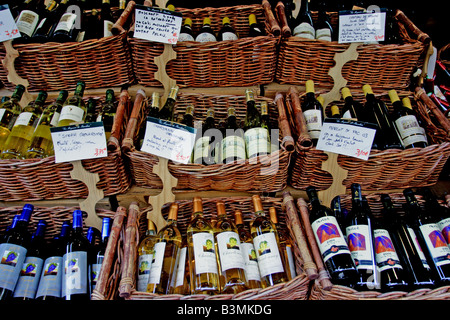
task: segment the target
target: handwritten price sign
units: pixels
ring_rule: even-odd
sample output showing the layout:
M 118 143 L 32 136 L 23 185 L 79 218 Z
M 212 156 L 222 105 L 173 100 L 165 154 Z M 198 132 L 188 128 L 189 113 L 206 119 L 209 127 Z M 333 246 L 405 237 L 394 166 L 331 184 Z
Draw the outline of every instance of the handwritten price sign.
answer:
M 367 160 L 370 154 L 371 147 L 375 136 L 376 129 L 370 124 L 361 122 L 342 119 L 326 119 L 323 124 L 317 145 L 317 149 L 345 155 L 355 157 L 360 159 Z
M 386 12 L 377 12 L 367 13 L 359 11 L 344 11 L 339 13 L 339 32 L 338 43 L 364 42 L 385 41 Z
M 20 33 L 15 22 L 8 5 L 0 5 L 0 42 L 2 42 L 16 38 L 20 37 Z

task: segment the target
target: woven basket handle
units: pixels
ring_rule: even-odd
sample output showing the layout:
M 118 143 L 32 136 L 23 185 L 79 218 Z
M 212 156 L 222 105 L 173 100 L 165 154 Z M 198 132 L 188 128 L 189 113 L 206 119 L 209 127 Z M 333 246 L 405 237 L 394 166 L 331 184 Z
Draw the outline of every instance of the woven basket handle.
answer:
M 290 111 L 292 112 L 292 116 L 290 117 L 294 122 L 294 126 L 297 131 L 297 144 L 302 148 L 310 148 L 313 146 L 312 141 L 308 132 L 305 119 L 302 112 L 300 99 L 298 90 L 295 86 L 291 86 L 288 91 L 287 98 L 288 103 L 291 106 Z
M 128 154 L 135 149 L 134 142 L 135 133 L 139 128 L 138 123 L 140 116 L 141 112 L 145 110 L 147 102 L 145 92 L 142 90 L 138 90 L 134 102 L 133 106 L 128 123 L 127 124 L 121 148 L 123 153 Z
M 126 120 L 126 114 L 128 113 L 130 102 L 130 96 L 126 87 L 124 87 L 121 91 L 117 108 L 116 112 L 116 116 L 115 116 L 110 138 L 109 137 L 107 146 L 109 151 L 120 151 L 120 142 L 119 142 L 124 124 Z
M 277 17 L 280 24 L 282 37 L 287 38 L 291 36 L 292 35 L 291 30 L 288 24 L 285 8 L 285 7 L 282 1 L 279 1 L 276 6 L 275 9 L 276 17 Z
M 295 143 L 291 133 L 290 125 L 286 113 L 284 99 L 283 95 L 278 91 L 275 96 L 274 101 L 278 108 L 279 120 L 279 126 L 281 133 L 283 137 L 282 144 L 287 151 L 290 152 L 294 151 L 295 147 Z
M 281 29 L 272 11 L 270 3 L 267 0 L 263 0 L 262 3 L 263 9 L 264 9 L 267 20 L 271 33 L 276 37 L 280 36 L 281 30 Z
M 416 35 L 418 41 L 419 41 L 426 45 L 431 41 L 431 38 L 427 34 L 423 32 L 418 28 L 415 25 L 402 11 L 397 9 L 396 13 L 395 14 L 395 18 L 396 18 L 404 25 L 406 29 Z
M 132 1 L 129 1 L 126 7 L 119 18 L 118 19 L 114 24 L 112 27 L 111 31 L 113 35 L 117 35 L 126 32 L 126 31 L 123 27 L 126 23 L 134 11 L 133 12 L 135 5 L 135 1 L 131 0 Z

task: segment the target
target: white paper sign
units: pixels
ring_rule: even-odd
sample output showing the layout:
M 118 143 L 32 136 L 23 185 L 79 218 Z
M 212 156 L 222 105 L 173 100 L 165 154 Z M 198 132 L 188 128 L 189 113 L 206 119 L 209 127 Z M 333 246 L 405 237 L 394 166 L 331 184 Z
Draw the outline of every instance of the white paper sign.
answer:
M 321 131 L 316 148 L 319 150 L 327 151 L 339 154 L 355 157 L 360 159 L 367 160 L 369 156 L 375 135 L 376 129 L 372 128 L 372 124 L 355 121 L 340 119 L 326 119 L 323 123 Z
M 361 11 L 341 11 L 339 14 L 339 32 L 338 43 L 364 42 L 385 41 L 386 12 L 375 12 L 369 13 Z
M 103 122 L 93 122 L 84 124 L 61 127 L 54 127 L 50 128 L 55 152 L 55 163 L 87 159 L 107 157 L 107 150 L 106 137 Z
M 21 36 L 13 17 L 11 13 L 8 5 L 0 5 L 0 42 L 2 42 L 16 38 L 20 37 Z
M 162 43 L 175 44 L 177 43 L 182 24 L 182 17 L 181 13 L 163 9 L 138 5 L 136 5 L 135 14 L 135 24 L 134 37 Z
M 145 135 L 141 150 L 164 158 L 185 164 L 188 163 L 194 146 L 197 129 L 189 127 L 176 123 L 158 119 L 149 116 L 147 119 Z

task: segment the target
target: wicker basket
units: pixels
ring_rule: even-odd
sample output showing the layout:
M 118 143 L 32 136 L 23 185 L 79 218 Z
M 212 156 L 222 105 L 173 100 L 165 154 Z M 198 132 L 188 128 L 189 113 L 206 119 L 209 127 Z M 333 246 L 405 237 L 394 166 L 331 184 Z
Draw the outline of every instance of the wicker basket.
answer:
M 177 294 L 165 295 L 154 294 L 136 291 L 135 279 L 131 279 L 132 285 L 128 288 L 131 290 L 122 290 L 120 295 L 128 300 L 277 300 L 275 299 L 283 300 L 306 300 L 310 282 L 303 270 L 303 264 L 295 237 L 289 228 L 289 233 L 292 239 L 295 239 L 293 248 L 297 276 L 291 280 L 287 282 L 263 289 L 252 289 L 236 294 L 203 295 L 181 295 Z M 225 202 L 228 213 L 234 212 L 234 210 L 239 209 L 243 212 L 244 223 L 246 224 L 254 218 L 252 202 L 251 198 L 245 197 L 224 197 L 218 198 L 203 199 L 203 205 L 204 215 L 206 219 L 210 219 L 216 212 L 216 202 L 220 200 Z M 278 198 L 263 198 L 263 205 L 266 213 L 271 205 L 276 208 L 281 226 L 287 230 L 290 225 L 290 221 L 291 217 L 286 214 L 282 207 L 282 199 Z M 179 205 L 178 218 L 178 226 L 183 236 L 186 236 L 186 229 L 192 213 L 192 201 L 183 200 L 185 201 L 176 201 Z M 135 228 L 137 235 L 142 237 L 145 232 L 147 212 L 148 208 L 139 211 L 138 223 L 134 226 L 128 226 L 128 228 Z M 131 261 L 125 256 L 125 260 L 132 264 L 133 271 L 136 272 L 136 260 Z M 166 204 L 162 211 L 166 218 L 170 204 Z M 122 279 L 126 278 L 123 273 Z M 124 239 L 128 242 L 128 238 Z
M 351 288 L 340 285 L 333 285 L 331 290 L 324 290 L 317 280 L 315 281 L 311 288 L 309 299 L 314 300 L 364 300 L 368 299 L 385 300 L 450 300 L 450 286 L 443 286 L 432 289 L 426 288 L 414 290 L 410 292 L 401 291 L 389 292 L 384 293 L 376 290 L 358 291 Z M 372 212 L 375 216 L 381 214 L 382 205 L 380 199 L 380 194 L 368 194 L 366 197 Z M 405 201 L 403 195 L 400 193 L 392 193 L 390 196 L 396 209 L 403 213 L 402 205 Z M 351 206 L 351 195 L 343 195 L 341 198 L 341 206 L 349 209 Z M 420 203 L 423 203 L 423 198 L 419 195 L 416 196 Z
M 6 159 L 0 160 L 0 201 L 12 201 L 52 199 L 85 198 L 89 195 L 88 186 L 81 181 L 70 177 L 73 166 L 70 162 L 55 163 L 55 156 L 38 159 Z M 105 197 L 112 195 L 123 193 L 129 189 L 132 181 L 130 173 L 123 158 L 120 145 L 125 132 L 125 127 L 129 117 L 130 103 L 126 104 L 119 107 L 114 126 L 118 128 L 108 141 L 108 156 L 100 158 L 81 160 L 83 166 L 87 171 L 99 175 L 99 181 L 96 186 L 103 191 Z M 93 97 L 99 101 L 105 97 Z M 101 107 L 99 102 L 96 107 Z M 86 95 L 85 99 L 90 98 Z
M 208 190 L 231 191 L 260 191 L 273 192 L 282 190 L 287 185 L 288 171 L 291 156 L 291 152 L 286 150 L 283 143 L 286 139 L 287 134 L 280 129 L 280 149 L 269 155 L 259 157 L 257 161 L 249 159 L 226 164 L 203 165 L 199 164 L 183 164 L 169 161 L 169 171 L 179 181 L 175 189 L 182 190 Z M 144 103 L 139 110 L 133 110 L 126 136 L 123 141 L 122 148 L 123 153 L 130 161 L 132 175 L 136 186 L 161 189 L 163 184 L 159 176 L 153 173 L 152 169 L 158 162 L 158 158 L 146 152 L 137 150 L 135 146 L 139 129 L 146 118 L 146 110 Z M 223 122 L 226 118 L 227 107 L 231 106 L 235 107 L 237 119 L 244 120 L 246 109 L 245 97 L 232 95 L 184 94 L 180 93 L 177 98 L 174 114 L 178 116 L 183 114 L 187 105 L 192 104 L 195 109 L 195 118 L 204 120 L 208 107 L 214 107 L 216 123 Z M 262 97 L 256 97 L 257 103 L 265 99 L 268 103 L 272 128 L 278 128 L 278 110 L 273 104 L 273 100 Z
M 400 97 L 410 96 L 414 108 L 425 125 L 428 136 L 429 146 L 422 148 L 414 148 L 402 150 L 395 149 L 379 150 L 372 150 L 367 161 L 344 155 L 339 155 L 337 159 L 339 166 L 348 171 L 347 177 L 342 182 L 348 189 L 352 183 L 359 183 L 364 190 L 385 190 L 401 188 L 432 185 L 436 183 L 442 169 L 450 155 L 450 145 L 449 134 L 433 116 L 419 97 L 415 101 L 410 92 L 404 92 L 398 91 Z M 293 157 L 289 184 L 293 187 L 299 189 L 305 189 L 310 185 L 314 186 L 319 190 L 324 190 L 330 187 L 333 181 L 331 174 L 321 169 L 322 164 L 327 158 L 326 153 L 313 147 L 303 147 L 298 139 Z M 388 109 L 391 107 L 387 92 L 375 92 L 376 96 L 387 102 Z M 356 101 L 364 101 L 362 91 L 351 90 Z M 287 109 L 291 111 L 291 100 L 287 98 Z M 340 107 L 344 105 L 342 101 L 335 103 Z M 299 129 L 293 128 L 293 136 Z M 300 97 L 305 96 L 301 93 Z
M 423 64 L 423 56 L 430 40 L 428 36 L 420 31 L 399 9 L 394 16 L 399 27 L 402 44 L 364 44 L 357 47 L 358 60 L 350 61 L 343 66 L 342 77 L 348 81 L 347 86 L 352 87 L 359 87 L 361 83 L 370 83 L 373 88 L 381 88 L 398 89 L 407 87 L 411 76 L 415 69 Z M 278 83 L 287 84 L 303 85 L 309 79 L 324 87 L 333 86 L 333 80 L 328 73 L 335 63 L 334 58 L 335 54 L 343 52 L 348 48 L 350 44 L 340 44 L 336 41 L 331 42 L 319 40 L 312 40 L 291 36 L 281 40 L 278 62 L 275 79 Z M 338 23 L 338 13 L 330 12 L 331 21 L 336 31 Z M 313 12 L 313 16 L 317 16 L 317 12 Z
M 280 37 L 274 35 L 273 29 L 277 30 L 278 26 L 273 18 L 271 25 L 262 5 L 246 5 L 240 6 L 216 8 L 189 9 L 177 8 L 185 17 L 189 17 L 193 20 L 192 28 L 195 34 L 201 28 L 204 17 L 211 17 L 211 26 L 217 32 L 222 24 L 222 18 L 226 16 L 230 17 L 233 26 L 241 38 L 233 41 L 220 41 L 205 43 L 192 42 L 178 43 L 173 47 L 176 53 L 176 59 L 168 62 L 166 69 L 168 76 L 177 82 L 178 86 L 183 87 L 250 86 L 271 83 L 274 78 L 276 65 L 277 45 Z M 134 72 L 138 83 L 147 86 L 163 86 L 153 75 L 159 70 L 153 59 L 163 54 L 164 44 L 136 38 L 128 38 L 131 48 Z M 252 38 L 247 37 L 249 30 L 248 17 L 251 13 L 255 14 L 259 22 L 266 24 L 266 35 Z

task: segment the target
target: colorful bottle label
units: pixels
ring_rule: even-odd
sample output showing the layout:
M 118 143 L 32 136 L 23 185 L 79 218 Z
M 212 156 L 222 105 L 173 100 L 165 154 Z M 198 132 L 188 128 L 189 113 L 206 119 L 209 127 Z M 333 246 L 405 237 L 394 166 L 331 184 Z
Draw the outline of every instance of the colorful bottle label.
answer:
M 84 111 L 82 108 L 72 105 L 67 105 L 62 108 L 60 116 L 59 121 L 66 120 L 70 120 L 75 122 L 79 122 L 83 121 Z
M 22 10 L 17 20 L 16 25 L 20 32 L 30 37 L 32 36 L 35 29 L 38 24 L 39 20 L 39 15 L 36 13 L 32 11 L 28 10 Z
M 245 159 L 246 155 L 245 142 L 243 138 L 239 136 L 226 136 L 222 141 L 222 150 L 220 158 L 220 163 L 221 163 L 226 159 L 232 158 L 233 159 Z
M 410 236 L 413 241 L 413 244 L 416 249 L 424 267 L 424 268 L 429 269 L 430 269 L 423 251 L 418 241 L 417 236 L 415 232 L 412 228 L 407 228 L 407 230 Z
M 68 296 L 74 294 L 86 294 L 89 292 L 87 283 L 88 275 L 87 252 L 83 251 L 78 251 L 74 252 L 68 253 L 63 256 L 64 272 L 62 286 L 62 296 Z
M 253 240 L 253 242 L 257 257 L 258 261 L 258 265 L 260 270 L 261 277 L 267 276 L 271 274 L 284 272 L 283 264 L 275 234 L 276 233 L 271 232 L 265 233 L 255 237 Z
M 249 129 L 244 133 L 244 137 L 247 153 L 247 158 L 251 158 L 256 156 L 260 154 L 269 154 L 271 150 L 269 131 L 265 128 L 260 127 L 258 128 L 253 128 Z
M 197 276 L 204 273 L 213 273 L 217 274 L 218 270 L 215 251 L 214 238 L 213 234 L 206 232 L 194 233 L 192 237 L 193 243 L 193 248 L 195 263 L 195 272 Z
M 395 119 L 395 124 L 398 130 L 401 139 L 404 145 L 408 146 L 414 143 L 423 142 L 427 143 L 426 135 L 424 135 L 424 130 L 420 126 L 415 116 L 413 115 L 409 115 L 398 118 L 396 121 Z
M 400 261 L 395 249 L 388 231 L 384 229 L 375 229 L 374 232 L 375 254 L 377 265 L 380 272 L 388 269 L 395 268 L 403 269 L 400 263 Z
M 354 225 L 346 228 L 346 231 L 348 246 L 356 266 L 358 270 L 362 270 L 373 269 L 373 247 L 372 247 L 370 231 L 368 225 Z
M 319 138 L 322 126 L 322 113 L 320 110 L 314 109 L 310 109 L 312 110 L 305 110 L 303 113 L 305 120 L 307 129 L 311 139 L 317 139 Z
M 254 246 L 252 243 L 241 243 L 241 251 L 242 253 L 245 266 L 245 272 L 246 278 L 248 281 L 253 280 L 257 281 L 261 281 L 261 277 L 258 265 L 258 260 Z
M 162 270 L 164 261 L 164 255 L 166 246 L 166 242 L 159 242 L 154 245 L 155 254 L 154 252 L 154 258 L 151 267 L 149 279 L 148 283 L 156 284 L 160 284 L 161 274 Z
M 350 254 L 350 252 L 344 237 L 338 225 L 336 218 L 332 216 L 326 216 L 315 220 L 311 225 L 314 232 L 315 238 L 318 245 L 323 258 L 324 262 L 336 255 L 344 253 L 346 254 Z
M 433 224 L 428 224 L 420 226 L 419 228 L 422 234 L 428 249 L 434 261 L 437 266 L 442 266 L 450 263 L 450 249 L 447 245 L 446 241 L 441 232 L 437 224 L 431 223 Z
M 24 261 L 25 261 L 27 249 L 21 246 L 8 243 L 2 243 L 0 246 L 0 255 L 1 259 L 0 264 L 0 288 L 4 288 L 8 290 L 13 291 L 17 283 Z
M 36 293 L 38 285 L 44 262 L 44 260 L 40 258 L 36 257 L 27 257 L 23 265 L 16 287 L 14 291 L 14 297 L 23 297 L 33 299 L 35 298 Z
M 149 278 L 152 264 L 154 256 L 153 254 L 142 254 L 144 255 L 139 255 L 138 264 L 137 286 L 137 290 L 145 292 L 147 288 L 147 284 L 149 283 Z
M 96 285 L 100 274 L 101 266 L 103 264 L 99 263 L 96 263 L 91 265 L 91 287 L 94 289 Z
M 245 265 L 242 254 L 240 244 L 240 240 L 239 235 L 235 232 L 230 231 L 226 231 L 220 233 L 216 235 L 217 241 L 218 255 L 220 260 L 221 270 L 224 271 L 235 268 L 240 269 L 245 269 Z
M 59 256 L 54 256 L 46 259 L 44 263 L 44 267 L 40 277 L 38 289 L 36 294 L 36 298 L 44 296 L 51 296 L 59 298 L 61 297 L 62 283 L 62 277 L 63 275 L 62 270 L 63 262 L 63 258 Z
M 440 230 L 443 236 L 446 241 L 448 246 L 450 246 L 450 218 L 446 218 L 439 221 L 438 224 Z

